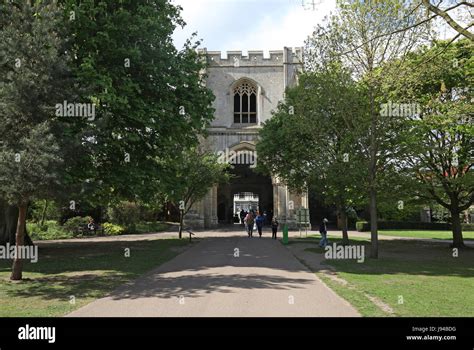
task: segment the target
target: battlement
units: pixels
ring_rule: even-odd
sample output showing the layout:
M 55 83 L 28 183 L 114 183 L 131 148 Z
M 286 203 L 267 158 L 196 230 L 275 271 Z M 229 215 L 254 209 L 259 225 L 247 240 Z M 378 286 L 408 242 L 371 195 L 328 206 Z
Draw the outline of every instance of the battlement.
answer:
M 285 47 L 283 50 L 275 50 L 269 51 L 269 57 L 266 57 L 264 51 L 258 50 L 253 51 L 249 50 L 246 55 L 241 51 L 229 51 L 225 52 L 217 51 L 207 51 L 207 49 L 200 49 L 199 51 L 201 54 L 206 56 L 208 64 L 211 66 L 227 66 L 238 67 L 259 66 L 266 65 L 281 66 L 284 64 L 302 64 L 302 57 L 303 49 L 300 47 L 294 49 Z

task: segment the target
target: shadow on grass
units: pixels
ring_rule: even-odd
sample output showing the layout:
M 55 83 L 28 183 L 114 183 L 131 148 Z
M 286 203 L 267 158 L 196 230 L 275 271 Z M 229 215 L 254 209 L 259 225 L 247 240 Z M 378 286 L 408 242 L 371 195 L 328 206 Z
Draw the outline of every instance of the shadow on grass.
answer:
M 404 240 L 395 239 L 391 240 L 379 240 L 379 255 L 378 259 L 370 258 L 371 243 L 366 240 L 350 240 L 349 245 L 363 245 L 365 248 L 365 259 L 363 263 L 358 263 L 354 260 L 332 259 L 325 259 L 322 264 L 334 266 L 338 271 L 342 272 L 358 274 L 400 274 L 434 276 L 455 276 L 469 278 L 474 278 L 474 248 L 469 246 L 458 251 L 456 257 L 449 245 L 434 241 Z M 324 255 L 324 249 L 318 247 L 318 240 L 308 239 L 309 242 L 314 244 L 314 247 L 309 247 L 305 250 L 318 254 Z M 341 245 L 342 239 L 330 239 L 330 244 L 334 243 Z
M 37 264 L 28 263 L 25 267 L 25 276 L 32 279 L 16 284 L 12 284 L 5 290 L 8 296 L 24 298 L 35 296 L 47 300 L 67 298 L 72 295 L 76 297 L 93 297 L 116 290 L 112 295 L 117 298 L 137 298 L 145 296 L 156 296 L 171 298 L 181 294 L 191 297 L 214 292 L 229 293 L 233 288 L 256 289 L 281 289 L 302 288 L 305 284 L 314 282 L 314 279 L 296 278 L 281 274 L 281 270 L 292 272 L 308 271 L 283 248 L 279 242 L 269 238 L 225 237 L 217 237 L 200 240 L 196 249 L 184 251 L 179 258 L 160 266 L 160 273 L 150 273 L 135 279 L 177 255 L 171 248 L 184 246 L 189 244 L 187 240 L 165 239 L 128 242 L 76 242 L 56 243 L 39 248 L 40 258 Z M 255 268 L 271 269 L 276 272 L 244 273 L 238 269 Z M 224 275 L 214 273 L 213 269 L 226 266 L 237 269 Z M 10 270 L 10 265 L 1 264 L 0 275 Z M 124 258 L 125 248 L 130 248 L 131 258 Z M 234 258 L 235 246 L 240 249 L 240 258 Z M 32 276 L 27 273 L 38 273 Z
M 20 287 L 18 284 L 7 290 L 6 295 L 12 297 L 26 298 L 33 297 L 38 297 L 44 300 L 68 300 L 72 296 L 78 299 L 94 297 L 102 297 L 108 291 L 112 290 L 135 276 L 134 274 L 115 274 L 109 275 L 83 274 L 74 276 L 64 275 L 60 275 L 43 278 L 28 279 L 23 281 Z
M 151 241 L 105 242 L 79 242 L 57 243 L 51 246 L 39 248 L 39 259 L 37 263 L 25 262 L 24 271 L 24 280 L 20 282 L 0 281 L 0 288 L 4 289 L 7 296 L 24 298 L 33 297 L 39 297 L 47 300 L 68 298 L 72 295 L 78 298 L 100 296 L 131 279 L 135 278 L 175 256 L 180 248 L 188 244 L 187 240 L 179 241 L 175 239 L 163 239 Z M 0 276 L 7 280 L 11 270 L 11 261 L 0 261 Z M 130 257 L 125 257 L 125 249 L 130 249 Z
M 95 242 L 77 242 L 59 243 L 39 249 L 40 258 L 37 264 L 26 263 L 24 271 L 27 278 L 29 273 L 35 273 L 31 279 L 17 284 L 0 281 L 0 288 L 4 288 L 7 296 L 23 298 L 38 297 L 48 300 L 68 298 L 72 295 L 79 297 L 99 297 L 171 259 L 177 254 L 177 250 L 189 244 L 187 240 L 162 239 L 147 241 Z M 278 273 L 250 274 L 236 273 L 225 275 L 212 274 L 212 268 L 226 266 L 238 268 L 255 267 L 294 272 L 307 271 L 296 259 L 283 258 L 280 243 L 270 239 L 222 237 L 205 240 L 188 255 L 189 251 L 184 252 L 177 263 L 175 259 L 161 268 L 160 273 L 146 275 L 130 284 L 122 286 L 113 294 L 115 298 L 134 298 L 146 296 L 158 296 L 169 298 L 179 295 L 195 296 L 216 291 L 226 293 L 232 288 L 259 289 L 291 289 L 310 282 L 309 280 L 283 277 Z M 394 274 L 474 277 L 474 249 L 470 248 L 459 251 L 459 257 L 454 258 L 448 245 L 434 242 L 406 240 L 384 240 L 379 242 L 379 259 L 369 259 L 370 241 L 357 239 L 351 240 L 351 244 L 364 244 L 366 256 L 364 264 L 352 260 L 325 260 L 325 264 L 334 265 L 338 271 L 357 274 Z M 319 239 L 310 238 L 295 241 L 309 242 L 308 247 L 323 255 L 323 250 L 317 247 Z M 12 266 L 3 260 L 0 264 L 0 276 L 7 277 Z M 234 250 L 238 246 L 241 252 L 239 259 L 233 258 Z M 173 272 L 184 273 L 171 277 L 165 274 Z M 130 257 L 126 258 L 124 254 L 126 248 L 130 249 Z M 332 243 L 341 241 L 336 239 L 331 239 Z
M 40 259 L 37 264 L 26 263 L 23 276 L 30 279 L 17 284 L 5 282 L 7 296 L 23 298 L 36 297 L 47 300 L 70 298 L 71 294 L 77 298 L 102 296 L 121 286 L 112 294 L 120 298 L 136 298 L 144 296 L 158 296 L 169 298 L 182 294 L 190 296 L 218 291 L 225 293 L 234 288 L 259 289 L 286 289 L 295 288 L 315 281 L 311 279 L 283 277 L 279 272 L 254 274 L 237 273 L 222 275 L 213 274 L 212 269 L 227 266 L 238 268 L 251 268 L 255 267 L 296 272 L 307 271 L 304 266 L 290 256 L 281 260 L 282 248 L 280 243 L 269 238 L 257 238 L 221 237 L 201 240 L 198 248 L 184 252 L 178 261 L 174 260 L 160 267 L 160 273 L 148 274 L 139 279 L 135 279 L 178 254 L 173 249 L 189 245 L 187 240 L 166 239 L 126 242 L 76 242 L 56 243 L 39 248 Z M 7 276 L 11 268 L 9 264 L 0 263 L 0 276 Z M 233 249 L 238 246 L 240 250 L 240 257 L 236 260 Z M 124 258 L 124 252 L 126 248 L 130 248 L 130 258 Z M 176 272 L 182 275 L 170 277 L 167 274 Z

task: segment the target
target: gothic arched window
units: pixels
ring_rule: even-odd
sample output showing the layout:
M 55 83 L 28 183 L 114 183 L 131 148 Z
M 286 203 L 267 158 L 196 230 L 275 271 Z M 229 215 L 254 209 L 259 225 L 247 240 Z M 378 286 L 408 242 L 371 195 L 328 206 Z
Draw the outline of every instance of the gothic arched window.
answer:
M 234 88 L 233 92 L 234 104 L 234 123 L 245 124 L 250 124 L 257 123 L 257 90 L 255 86 L 249 82 L 245 81 Z

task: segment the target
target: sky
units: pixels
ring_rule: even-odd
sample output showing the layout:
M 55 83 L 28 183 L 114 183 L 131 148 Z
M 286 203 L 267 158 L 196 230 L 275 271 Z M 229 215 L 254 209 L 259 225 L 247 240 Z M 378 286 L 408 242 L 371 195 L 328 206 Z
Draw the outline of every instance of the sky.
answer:
M 216 51 L 281 50 L 284 46 L 291 47 L 303 46 L 306 38 L 312 33 L 315 26 L 322 23 L 323 18 L 335 10 L 336 0 L 171 0 L 174 4 L 179 5 L 183 8 L 182 17 L 187 24 L 184 28 L 177 28 L 173 35 L 174 44 L 178 49 L 182 47 L 184 42 L 194 32 L 198 33 L 197 39 L 202 39 L 201 47 L 206 48 L 210 51 Z M 441 20 L 437 29 L 441 38 L 451 38 L 455 33 Z M 443 5 L 449 7 L 452 0 L 444 0 Z
M 303 46 L 305 38 L 312 33 L 313 29 L 335 7 L 335 0 L 172 0 L 172 2 L 183 7 L 182 16 L 187 24 L 184 29 L 178 28 L 172 37 L 177 48 L 181 48 L 186 39 L 194 32 L 198 32 L 197 38 L 203 39 L 201 46 L 206 48 L 210 51 L 255 50 L 281 50 L 284 46 L 291 47 Z M 314 6 L 310 4 L 314 1 Z

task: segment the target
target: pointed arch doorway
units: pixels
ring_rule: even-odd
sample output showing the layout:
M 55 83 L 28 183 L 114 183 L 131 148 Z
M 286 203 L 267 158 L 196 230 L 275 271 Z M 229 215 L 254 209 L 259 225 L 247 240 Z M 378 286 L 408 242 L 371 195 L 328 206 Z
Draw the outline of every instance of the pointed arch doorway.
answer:
M 255 145 L 250 142 L 242 142 L 230 148 L 229 152 L 234 158 L 229 159 L 229 163 L 233 166 L 230 172 L 233 176 L 229 183 L 217 187 L 217 218 L 219 224 L 233 224 L 241 209 L 247 210 L 251 209 L 260 211 L 269 214 L 273 213 L 273 186 L 271 177 L 257 173 L 254 169 L 256 164 L 257 158 L 255 151 Z

